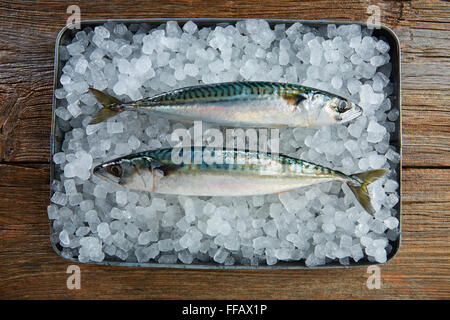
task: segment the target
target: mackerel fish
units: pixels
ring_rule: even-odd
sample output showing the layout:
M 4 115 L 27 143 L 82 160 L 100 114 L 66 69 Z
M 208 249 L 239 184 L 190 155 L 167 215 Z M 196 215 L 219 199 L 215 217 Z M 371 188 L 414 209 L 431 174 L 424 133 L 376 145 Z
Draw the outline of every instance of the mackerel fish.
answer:
M 300 85 L 283 83 L 256 81 L 252 82 L 232 82 L 201 85 L 178 89 L 147 98 L 132 102 L 122 102 L 114 97 L 98 90 L 91 88 L 90 90 L 103 107 L 91 120 L 90 124 L 96 124 L 127 110 L 147 111 L 169 119 L 174 119 L 184 121 L 203 121 L 233 127 L 264 127 L 268 128 L 287 127 L 313 127 L 348 122 L 362 114 L 362 109 L 356 104 L 340 96 L 324 91 Z
M 387 171 L 383 169 L 372 170 L 351 175 L 347 175 L 338 171 L 305 161 L 280 154 L 261 153 L 248 151 L 230 150 L 219 150 L 205 148 L 187 147 L 183 148 L 168 148 L 132 154 L 106 162 L 95 167 L 93 171 L 95 175 L 118 185 L 137 190 L 166 194 L 171 194 L 191 196 L 245 196 L 277 193 L 329 181 L 339 181 L 347 183 L 361 205 L 367 212 L 374 214 L 367 189 L 367 185 L 384 175 Z

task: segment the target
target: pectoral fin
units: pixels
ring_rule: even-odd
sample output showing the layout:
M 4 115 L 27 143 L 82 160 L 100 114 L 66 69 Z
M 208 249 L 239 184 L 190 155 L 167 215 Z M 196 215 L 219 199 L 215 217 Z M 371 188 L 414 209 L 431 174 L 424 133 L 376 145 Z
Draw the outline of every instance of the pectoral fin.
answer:
M 286 95 L 282 98 L 290 104 L 294 106 L 295 106 L 299 105 L 302 101 L 306 99 L 307 98 L 300 94 L 288 94 L 290 95 Z

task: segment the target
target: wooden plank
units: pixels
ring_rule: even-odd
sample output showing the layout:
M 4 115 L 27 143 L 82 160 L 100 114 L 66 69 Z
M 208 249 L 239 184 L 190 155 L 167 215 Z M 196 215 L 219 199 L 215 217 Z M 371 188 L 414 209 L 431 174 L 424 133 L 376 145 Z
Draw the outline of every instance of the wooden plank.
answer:
M 441 169 L 407 169 L 403 170 L 402 223 L 403 232 L 401 248 L 397 256 L 386 265 L 381 267 L 382 284 L 380 289 L 369 290 L 366 285 L 368 274 L 366 268 L 331 270 L 189 270 L 124 267 L 111 267 L 81 264 L 81 290 L 67 290 L 66 285 L 67 277 L 66 270 L 70 263 L 57 256 L 50 247 L 48 223 L 45 208 L 48 203 L 48 165 L 32 165 L 20 166 L 2 164 L 0 168 L 0 192 L 3 196 L 0 207 L 0 298 L 89 299 L 260 299 L 344 299 L 351 298 L 374 299 L 450 299 L 449 227 L 450 217 L 450 171 Z
M 412 166 L 450 166 L 449 150 L 450 128 L 448 124 L 450 120 L 450 111 L 448 94 L 450 87 L 448 80 L 450 76 L 450 48 L 448 44 L 450 30 L 410 29 L 406 27 L 394 29 L 400 39 L 402 55 L 403 143 L 403 165 Z
M 403 25 L 407 25 L 419 28 L 423 28 L 443 30 L 448 30 L 450 22 L 450 3 L 447 1 L 425 0 L 427 1 L 402 1 L 401 4 L 399 23 Z
M 66 4 L 52 1 L 3 1 L 0 5 L 0 20 L 5 22 L 0 27 L 0 67 L 2 71 L 0 78 L 0 161 L 17 162 L 30 161 L 49 162 L 49 139 L 52 87 L 54 44 L 57 33 L 67 19 Z M 450 166 L 448 141 L 449 137 L 448 125 L 449 119 L 448 79 L 450 72 L 449 51 L 449 25 L 450 6 L 448 2 L 436 1 L 372 2 L 381 8 L 381 22 L 394 28 L 399 35 L 402 47 L 402 59 L 404 147 L 404 166 Z M 365 21 L 368 17 L 366 0 L 348 3 L 337 1 L 317 1 L 303 2 L 281 1 L 258 3 L 253 2 L 173 1 L 153 1 L 151 6 L 145 1 L 128 2 L 122 1 L 79 1 L 82 19 L 115 18 L 207 17 L 246 17 L 348 20 Z

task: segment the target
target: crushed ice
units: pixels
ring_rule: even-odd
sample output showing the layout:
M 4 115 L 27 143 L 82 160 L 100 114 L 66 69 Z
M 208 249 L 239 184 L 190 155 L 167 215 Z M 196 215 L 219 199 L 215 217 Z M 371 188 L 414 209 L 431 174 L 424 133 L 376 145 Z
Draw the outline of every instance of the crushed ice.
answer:
M 392 85 L 389 81 L 391 69 L 388 44 L 358 25 L 326 26 L 316 29 L 297 23 L 290 26 L 279 24 L 272 29 L 265 20 L 248 20 L 205 29 L 190 21 L 181 26 L 172 21 L 153 29 L 146 23 L 128 25 L 109 22 L 104 25 L 78 31 L 71 42 L 61 46 L 60 55 L 63 65 L 59 88 L 54 91 L 58 102 L 55 111 L 59 128 L 56 134 L 63 139 L 61 151 L 53 155 L 58 178 L 53 181 L 51 203 L 47 211 L 53 225 L 52 241 L 61 245 L 63 256 L 85 262 L 113 261 L 199 264 L 209 261 L 227 265 L 273 265 L 280 261 L 304 260 L 307 266 L 323 265 L 335 260 L 345 265 L 364 259 L 384 263 L 392 248 L 389 243 L 398 237 L 399 222 L 394 208 L 398 201 L 397 165 L 400 159 L 398 152 L 389 143 L 400 111 L 391 108 Z M 111 185 L 91 175 L 94 164 L 130 153 L 170 146 L 170 132 L 186 125 L 153 116 L 126 112 L 103 123 L 86 125 L 100 107 L 88 92 L 89 87 L 103 90 L 125 101 L 135 100 L 173 89 L 197 84 L 231 81 L 237 80 L 261 80 L 299 83 L 345 95 L 364 107 L 364 115 L 348 124 L 312 129 L 281 129 L 280 152 L 339 170 L 348 174 L 370 169 L 389 168 L 391 175 L 369 186 L 376 212 L 375 219 L 360 208 L 347 186 L 339 183 L 329 183 L 298 189 L 287 193 L 262 196 L 234 198 L 224 197 L 178 197 L 131 191 Z

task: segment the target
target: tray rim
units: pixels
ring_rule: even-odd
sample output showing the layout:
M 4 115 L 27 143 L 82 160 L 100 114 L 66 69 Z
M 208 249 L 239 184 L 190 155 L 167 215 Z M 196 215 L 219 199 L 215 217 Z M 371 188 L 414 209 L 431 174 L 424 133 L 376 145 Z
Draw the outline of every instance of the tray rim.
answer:
M 91 261 L 87 262 L 81 262 L 77 259 L 64 257 L 61 252 L 51 240 L 52 230 L 53 232 L 52 220 L 48 219 L 50 227 L 50 235 L 49 240 L 54 251 L 58 256 L 71 263 L 94 265 L 128 267 L 162 268 L 177 269 L 192 269 L 215 270 L 227 269 L 232 270 L 240 269 L 251 270 L 294 270 L 341 269 L 367 267 L 373 265 L 384 265 L 393 260 L 397 255 L 400 250 L 402 239 L 402 205 L 401 201 L 402 195 L 402 163 L 403 157 L 401 91 L 401 50 L 399 38 L 391 28 L 381 23 L 377 29 L 382 29 L 389 34 L 396 45 L 396 53 L 398 57 L 398 65 L 396 79 L 396 85 L 398 93 L 395 104 L 399 111 L 397 139 L 398 137 L 398 152 L 400 157 L 398 175 L 399 190 L 398 195 L 399 199 L 397 217 L 399 221 L 399 234 L 396 241 L 398 245 L 388 257 L 387 261 L 383 263 L 366 261 L 349 263 L 351 265 L 343 265 L 335 263 L 309 267 L 305 265 L 289 265 L 299 261 L 287 262 L 278 262 L 274 265 L 220 265 L 214 262 L 210 262 L 210 264 L 189 264 L 175 263 L 171 264 L 167 263 L 148 262 L 144 263 L 134 262 L 109 261 L 95 262 Z M 157 18 L 117 19 L 89 19 L 80 21 L 80 29 L 89 25 L 100 25 L 107 22 L 124 23 L 130 24 L 135 23 L 165 23 L 169 21 L 176 21 L 181 24 L 190 21 L 204 23 L 234 23 L 241 21 L 249 20 L 249 18 Z M 55 113 L 56 105 L 56 98 L 54 93 L 58 86 L 59 72 L 59 52 L 60 42 L 65 33 L 73 29 L 70 25 L 65 25 L 58 33 L 55 43 L 54 70 L 52 100 L 50 143 L 50 198 L 52 194 L 51 184 L 54 179 L 55 171 L 55 165 L 52 160 L 55 152 L 55 143 L 56 117 Z M 315 25 L 321 25 L 334 24 L 338 25 L 357 24 L 363 27 L 369 26 L 366 22 L 330 20 L 290 19 L 276 19 L 252 18 L 253 19 L 262 19 L 266 21 L 270 24 L 292 24 L 298 22 L 302 24 Z

